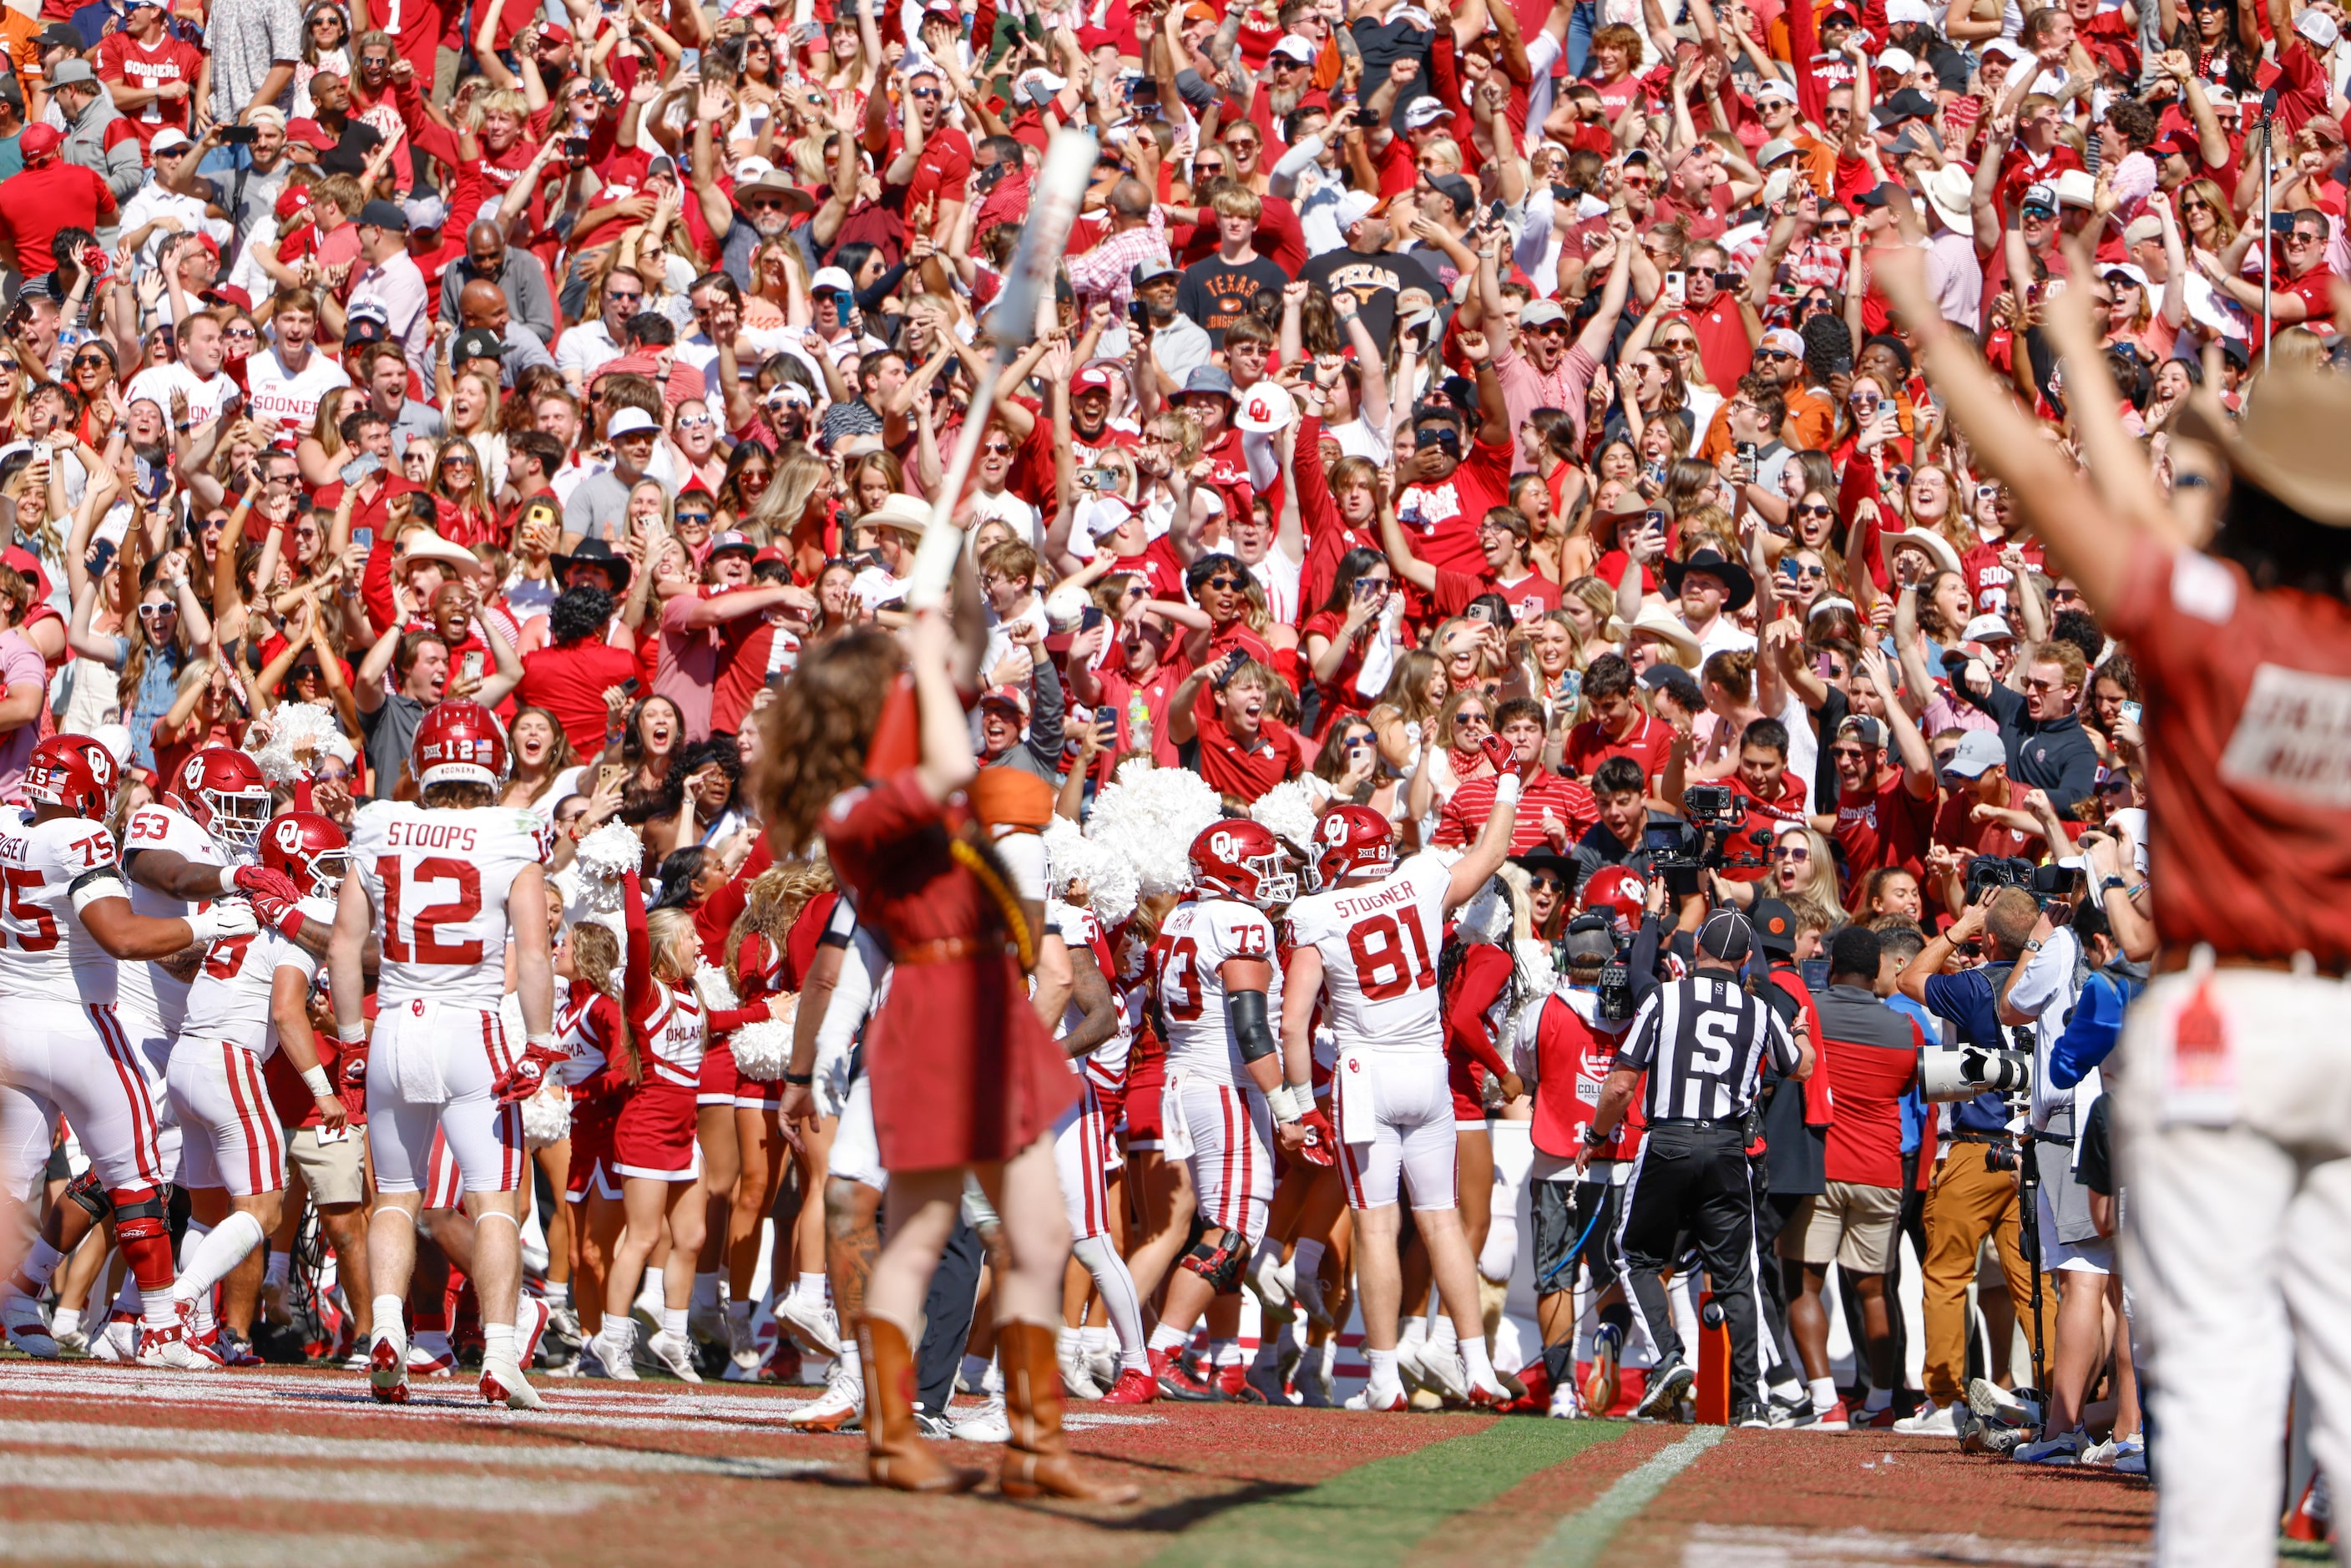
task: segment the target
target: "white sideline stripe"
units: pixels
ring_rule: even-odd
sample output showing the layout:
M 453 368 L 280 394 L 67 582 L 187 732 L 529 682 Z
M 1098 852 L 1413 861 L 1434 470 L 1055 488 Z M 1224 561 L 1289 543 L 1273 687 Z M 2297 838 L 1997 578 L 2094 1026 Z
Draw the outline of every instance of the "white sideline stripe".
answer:
M 64 1423 L 0 1420 L 0 1446 L 86 1448 L 110 1452 L 312 1460 L 339 1464 L 442 1463 L 491 1469 L 621 1470 L 641 1473 L 697 1474 L 759 1479 L 786 1478 L 830 1470 L 827 1462 L 693 1456 L 635 1450 L 346 1438 L 96 1423 Z
M 1857 1564 L 1994 1564 L 2025 1568 L 2136 1568 L 2148 1560 L 2145 1548 L 2076 1542 L 2051 1543 L 1953 1533 L 1903 1535 L 1858 1529 L 1831 1533 L 1789 1529 L 1699 1524 L 1694 1527 L 1682 1550 L 1684 1568 L 1854 1568 Z
M 1670 1481 L 1728 1436 L 1728 1427 L 1699 1427 L 1618 1479 L 1599 1499 L 1561 1521 L 1529 1559 L 1530 1568 L 1585 1568 L 1596 1562 L 1620 1527 L 1640 1512 Z
M 390 1540 L 350 1535 L 285 1534 L 170 1526 L 132 1526 L 89 1522 L 17 1522 L 0 1534 L 0 1560 L 47 1563 L 64 1561 L 121 1564 L 128 1568 L 420 1568 L 469 1549 L 469 1543 Z
M 119 1459 L 18 1455 L 0 1469 L 0 1494 L 14 1490 L 69 1490 L 89 1495 L 110 1490 L 120 1494 L 294 1501 L 323 1504 L 559 1514 L 583 1512 L 634 1494 L 628 1487 L 577 1482 L 537 1482 L 526 1489 L 505 1478 L 390 1471 L 351 1473 L 212 1464 L 190 1460 Z

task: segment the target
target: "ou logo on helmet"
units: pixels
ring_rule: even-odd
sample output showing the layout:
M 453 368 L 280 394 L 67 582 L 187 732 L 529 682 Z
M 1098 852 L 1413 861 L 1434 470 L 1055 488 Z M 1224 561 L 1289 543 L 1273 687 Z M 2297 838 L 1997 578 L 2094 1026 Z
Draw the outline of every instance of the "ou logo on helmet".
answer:
M 289 854 L 298 853 L 302 846 L 302 829 L 300 823 L 289 818 L 281 818 L 275 827 L 274 835 L 280 850 Z
M 191 757 L 183 767 L 183 787 L 193 790 L 201 787 L 204 773 L 204 766 L 201 754 Z
M 1212 837 L 1209 847 L 1212 854 L 1218 860 L 1228 861 L 1234 858 L 1236 848 L 1233 837 L 1229 832 L 1220 831 Z
M 1336 812 L 1322 818 L 1322 835 L 1331 845 L 1343 845 L 1346 841 L 1348 830 L 1346 821 Z

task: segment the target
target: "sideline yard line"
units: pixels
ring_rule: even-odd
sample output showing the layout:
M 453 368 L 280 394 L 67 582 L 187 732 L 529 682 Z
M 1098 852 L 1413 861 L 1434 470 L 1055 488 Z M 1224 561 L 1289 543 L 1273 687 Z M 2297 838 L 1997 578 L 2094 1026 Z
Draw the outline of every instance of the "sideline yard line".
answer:
M 1502 1418 L 1474 1433 L 1356 1467 L 1303 1491 L 1234 1508 L 1187 1531 L 1152 1561 L 1151 1568 L 1207 1568 L 1213 1564 L 1343 1564 L 1357 1568 L 1403 1562 L 1413 1547 L 1456 1515 L 1479 1506 L 1537 1473 L 1624 1435 L 1626 1426 L 1611 1422 L 1558 1422 Z
M 2053 1543 L 1954 1533 L 1899 1534 L 1858 1529 L 1827 1533 L 1786 1528 L 1727 1526 L 1700 1523 L 1694 1527 L 1682 1550 L 1684 1568 L 1854 1568 L 1860 1564 L 2001 1564 L 2022 1568 L 2137 1568 L 2148 1560 L 2145 1547 L 2081 1542 Z
M 68 1490 L 87 1495 L 170 1496 L 217 1500 L 272 1500 L 371 1507 L 546 1514 L 580 1514 L 635 1494 L 629 1487 L 580 1482 L 539 1482 L 522 1488 L 508 1478 L 394 1471 L 354 1472 L 215 1464 L 183 1459 L 160 1460 L 16 1455 L 0 1470 L 0 1495 L 14 1490 Z
M 434 1463 L 493 1469 L 615 1470 L 655 1474 L 691 1474 L 753 1479 L 774 1479 L 821 1473 L 832 1469 L 826 1461 L 692 1456 L 630 1449 L 343 1438 L 166 1427 L 0 1420 L 0 1448 L 11 1445 L 247 1459 L 280 1458 L 348 1464 Z
M 422 1568 L 469 1549 L 469 1543 L 389 1540 L 380 1537 L 342 1534 L 287 1534 L 225 1530 L 80 1522 L 12 1521 L 0 1536 L 0 1561 L 49 1563 L 64 1561 L 120 1564 L 126 1568 Z
M 1529 1559 L 1529 1568 L 1587 1568 L 1596 1561 L 1620 1527 L 1641 1511 L 1675 1478 L 1728 1436 L 1728 1427 L 1699 1427 L 1618 1479 L 1604 1494 L 1583 1509 L 1562 1521 Z

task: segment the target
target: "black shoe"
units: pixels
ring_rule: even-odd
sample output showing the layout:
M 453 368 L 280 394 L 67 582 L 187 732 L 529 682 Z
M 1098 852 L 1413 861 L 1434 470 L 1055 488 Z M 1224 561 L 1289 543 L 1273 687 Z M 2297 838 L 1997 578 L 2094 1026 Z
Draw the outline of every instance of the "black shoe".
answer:
M 1644 1396 L 1632 1412 L 1635 1419 L 1658 1419 L 1669 1413 L 1684 1393 L 1694 1384 L 1696 1372 L 1678 1355 L 1650 1371 Z
M 1742 1428 L 1771 1429 L 1773 1424 L 1764 1406 L 1750 1405 L 1742 1407 L 1733 1413 L 1729 1423 L 1732 1427 Z
M 1775 1392 L 1771 1396 L 1769 1405 L 1770 1425 L 1778 1429 L 1794 1429 L 1811 1426 L 1818 1420 L 1818 1414 L 1807 1392 L 1800 1389 L 1794 1396 L 1782 1396 Z

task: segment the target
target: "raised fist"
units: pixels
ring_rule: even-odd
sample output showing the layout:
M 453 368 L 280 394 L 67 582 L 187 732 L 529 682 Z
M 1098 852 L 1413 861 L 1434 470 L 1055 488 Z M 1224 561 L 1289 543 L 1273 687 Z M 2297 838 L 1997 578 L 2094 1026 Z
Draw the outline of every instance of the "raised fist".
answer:
M 1489 734 L 1480 744 L 1480 751 L 1499 775 L 1516 772 L 1518 766 L 1516 749 L 1512 743 L 1498 735 Z

